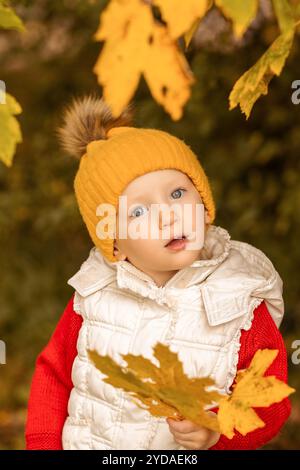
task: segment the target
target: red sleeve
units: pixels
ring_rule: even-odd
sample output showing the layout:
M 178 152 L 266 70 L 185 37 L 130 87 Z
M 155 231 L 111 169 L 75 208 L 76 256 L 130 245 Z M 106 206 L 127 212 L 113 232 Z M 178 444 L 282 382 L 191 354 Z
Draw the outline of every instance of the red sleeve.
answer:
M 243 369 L 248 367 L 257 349 L 262 349 L 267 348 L 280 350 L 277 356 L 266 372 L 264 376 L 275 375 L 278 379 L 287 383 L 287 355 L 283 339 L 267 308 L 265 300 L 255 309 L 252 325 L 249 331 L 242 330 L 240 344 L 241 342 L 238 365 L 237 369 Z M 267 443 L 280 432 L 280 430 L 290 414 L 291 408 L 290 400 L 286 398 L 279 403 L 275 403 L 268 407 L 253 408 L 258 415 L 266 424 L 263 428 L 259 428 L 243 436 L 239 432 L 235 431 L 235 435 L 231 440 L 222 435 L 217 443 L 209 449 L 214 450 L 253 450 L 261 447 Z M 217 411 L 217 408 L 212 411 Z
M 61 438 L 63 425 L 67 415 L 67 409 L 70 392 L 73 386 L 71 378 L 72 367 L 74 359 L 77 354 L 77 343 L 78 333 L 82 323 L 82 317 L 73 311 L 73 305 L 74 293 L 66 307 L 46 347 L 41 351 L 36 360 L 34 373 L 32 379 L 28 404 L 26 425 L 25 430 L 26 450 L 55 450 L 62 449 L 62 442 Z

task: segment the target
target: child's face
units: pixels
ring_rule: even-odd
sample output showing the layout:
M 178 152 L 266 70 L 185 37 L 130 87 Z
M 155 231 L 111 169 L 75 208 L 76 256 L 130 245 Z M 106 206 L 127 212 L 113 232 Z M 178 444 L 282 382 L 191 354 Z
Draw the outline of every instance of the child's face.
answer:
M 199 214 L 196 228 L 196 204 L 203 204 L 200 195 L 189 177 L 183 172 L 172 169 L 166 169 L 147 173 L 131 181 L 120 196 L 126 196 L 127 213 L 124 220 L 129 228 L 131 221 L 142 229 L 147 238 L 132 236 L 128 230 L 125 238 L 119 238 L 119 222 L 120 202 L 117 214 L 117 237 L 114 244 L 115 249 L 114 254 L 119 261 L 125 259 L 150 276 L 159 284 L 163 283 L 174 274 L 174 272 L 189 265 L 199 258 L 203 244 L 195 249 L 189 248 L 196 239 L 196 231 L 200 230 L 204 241 L 205 233 L 210 221 L 207 211 L 200 212 L 202 216 L 199 223 Z M 176 250 L 165 246 L 170 240 L 181 235 L 187 236 L 191 239 L 186 241 L 184 246 Z M 159 208 L 158 217 L 153 217 L 153 213 L 150 214 L 150 208 L 152 204 L 163 204 Z M 170 210 L 176 204 L 180 211 Z M 151 235 L 151 227 L 155 229 L 156 236 Z M 189 207 L 189 211 L 185 212 L 186 207 Z M 188 217 L 189 223 L 184 222 Z

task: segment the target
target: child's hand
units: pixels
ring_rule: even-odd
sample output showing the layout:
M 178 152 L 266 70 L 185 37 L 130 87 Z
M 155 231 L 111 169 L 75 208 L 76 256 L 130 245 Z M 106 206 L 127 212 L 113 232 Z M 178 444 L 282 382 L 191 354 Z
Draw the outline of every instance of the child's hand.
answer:
M 209 448 L 218 442 L 221 433 L 214 432 L 207 428 L 199 426 L 196 424 L 186 419 L 179 421 L 169 418 L 167 418 L 167 422 L 169 425 L 170 432 L 172 433 L 176 442 L 181 445 L 185 448 L 191 450 L 203 450 Z

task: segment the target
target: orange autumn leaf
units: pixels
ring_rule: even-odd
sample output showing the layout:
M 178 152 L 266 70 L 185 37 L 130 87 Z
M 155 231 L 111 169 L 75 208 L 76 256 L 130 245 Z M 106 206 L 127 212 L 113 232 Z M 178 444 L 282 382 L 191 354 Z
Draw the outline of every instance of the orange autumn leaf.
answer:
M 156 101 L 161 104 L 174 120 L 180 119 L 182 115 L 182 109 L 184 105 L 188 100 L 191 94 L 190 87 L 195 81 L 193 75 L 185 58 L 181 53 L 175 42 L 170 39 L 165 27 L 154 25 L 152 37 L 152 42 L 147 51 L 147 62 L 143 72 L 152 94 Z
M 141 77 L 144 76 L 153 97 L 171 116 L 174 121 L 182 117 L 184 106 L 191 95 L 191 87 L 196 81 L 193 73 L 181 49 L 179 38 L 184 40 L 183 49 L 187 50 L 192 38 L 206 14 L 211 7 L 217 8 L 231 21 L 235 35 L 240 39 L 257 15 L 259 4 L 258 0 L 247 0 L 240 2 L 232 0 L 111 0 L 101 14 L 99 27 L 94 38 L 105 43 L 93 70 L 97 76 L 98 83 L 103 87 L 103 97 L 110 107 L 114 116 L 118 117 L 129 103 L 137 88 Z M 273 0 L 272 4 L 281 33 L 257 62 L 238 79 L 229 95 L 229 111 L 239 105 L 248 120 L 255 102 L 262 96 L 268 94 L 268 85 L 274 75 L 280 75 L 292 46 L 296 28 L 299 24 L 299 8 L 296 3 L 288 0 Z M 161 14 L 160 18 L 156 19 L 156 10 Z
M 264 377 L 264 374 L 274 360 L 279 350 L 259 349 L 255 354 L 248 369 L 238 371 L 235 384 L 231 395 L 221 399 L 219 406 L 218 418 L 220 425 L 221 433 L 231 439 L 234 435 L 234 428 L 244 435 L 258 428 L 264 427 L 265 423 L 258 416 L 253 409 L 255 407 L 267 407 L 274 403 L 278 403 L 296 390 L 273 376 Z
M 189 378 L 185 375 L 182 364 L 178 359 L 177 354 L 169 350 L 168 346 L 158 342 L 154 348 L 154 355 L 159 362 L 160 368 L 146 358 L 129 354 L 121 356 L 128 363 L 126 368 L 119 366 L 108 356 L 100 356 L 94 351 L 88 351 L 89 356 L 99 370 L 107 376 L 103 381 L 113 386 L 123 389 L 129 394 L 136 405 L 147 410 L 154 416 L 164 416 L 179 420 L 183 417 L 192 421 L 199 425 L 217 431 L 219 430 L 217 416 L 207 413 L 204 408 L 217 402 L 221 395 L 215 390 L 207 390 L 208 387 L 214 387 L 214 381 L 208 377 L 200 378 Z
M 189 30 L 195 22 L 203 17 L 212 4 L 211 0 L 184 0 L 186 1 L 178 0 L 153 0 L 152 4 L 158 6 L 162 14 L 163 19 L 167 22 L 167 27 L 171 37 L 174 39 L 179 37 Z
M 96 40 L 105 41 L 102 51 L 93 69 L 97 76 L 99 82 L 103 87 L 103 95 L 105 100 L 110 106 L 114 116 L 118 116 L 130 101 L 138 85 L 140 79 L 143 74 L 154 98 L 161 104 L 174 120 L 178 120 L 182 115 L 182 108 L 190 96 L 190 88 L 195 80 L 187 62 L 178 45 L 169 35 L 167 28 L 161 25 L 153 18 L 150 6 L 140 0 L 129 0 L 125 2 L 118 0 L 112 0 L 102 14 L 99 28 L 95 36 Z
M 139 0 L 131 0 L 127 2 L 120 2 L 117 0 L 112 0 L 101 15 L 99 28 L 95 36 L 95 40 L 106 41 L 100 55 L 94 67 L 94 71 L 97 75 L 99 83 L 104 87 L 103 92 L 104 98 L 111 107 L 114 115 L 118 116 L 129 102 L 137 87 L 144 65 L 144 46 L 152 32 L 153 24 L 153 20 L 151 12 L 148 6 Z

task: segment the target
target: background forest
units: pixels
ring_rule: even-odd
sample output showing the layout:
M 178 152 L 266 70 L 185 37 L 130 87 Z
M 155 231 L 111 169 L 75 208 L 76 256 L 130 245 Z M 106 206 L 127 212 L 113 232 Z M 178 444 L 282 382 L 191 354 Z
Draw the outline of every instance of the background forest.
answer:
M 22 106 L 23 111 L 18 118 L 22 128 L 23 142 L 19 144 L 11 168 L 0 163 L 0 338 L 7 344 L 6 365 L 0 365 L 0 449 L 24 449 L 24 426 L 30 383 L 37 355 L 46 344 L 73 291 L 66 281 L 79 269 L 92 246 L 75 201 L 72 183 L 79 163 L 60 150 L 55 133 L 56 127 L 61 123 L 62 109 L 75 96 L 102 91 L 92 70 L 102 45 L 92 39 L 99 23 L 99 14 L 108 2 L 97 0 L 26 0 L 10 2 L 26 27 L 26 32 L 0 30 L 0 78 Z M 135 125 L 139 127 L 157 127 L 175 134 L 187 142 L 197 154 L 210 179 L 216 203 L 216 225 L 226 227 L 232 238 L 250 243 L 264 251 L 269 257 L 284 281 L 285 316 L 281 328 L 289 356 L 289 384 L 299 391 L 290 397 L 293 405 L 292 415 L 283 430 L 266 448 L 271 449 L 300 449 L 300 365 L 292 365 L 292 341 L 300 338 L 300 289 L 299 285 L 300 247 L 300 107 L 291 103 L 292 82 L 300 78 L 300 40 L 298 36 L 281 75 L 271 81 L 268 94 L 257 101 L 248 121 L 239 109 L 228 111 L 228 96 L 235 82 L 262 54 L 279 33 L 267 2 L 262 2 L 258 17 L 240 41 L 233 39 L 228 22 L 216 12 L 209 16 L 197 34 L 186 56 L 196 78 L 191 97 L 184 109 L 183 119 L 175 122 L 153 99 L 145 82 L 141 81 L 135 97 Z

